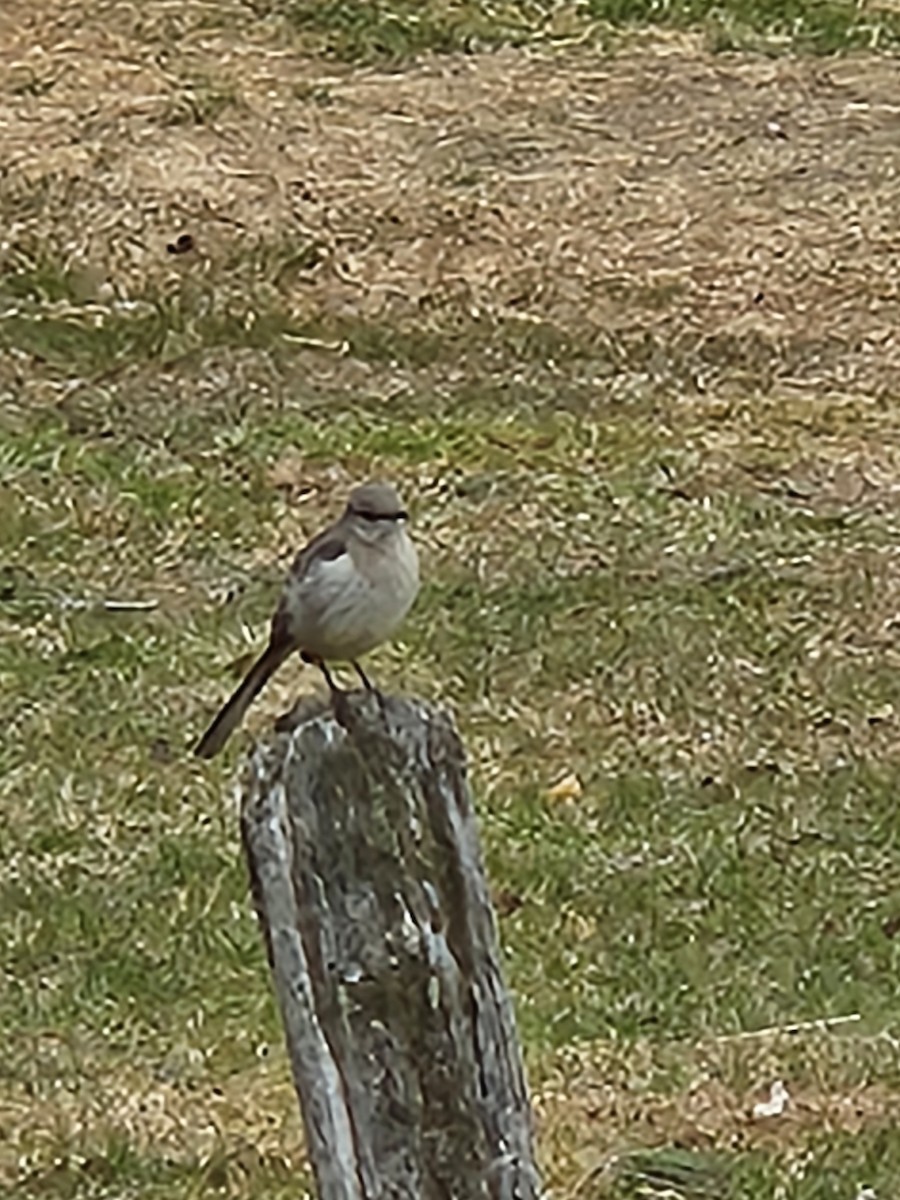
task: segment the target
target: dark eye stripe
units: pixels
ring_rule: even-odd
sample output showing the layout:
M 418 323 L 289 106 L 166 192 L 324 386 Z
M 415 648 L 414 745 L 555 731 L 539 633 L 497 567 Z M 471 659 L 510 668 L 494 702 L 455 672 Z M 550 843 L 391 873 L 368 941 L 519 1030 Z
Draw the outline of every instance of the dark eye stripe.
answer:
M 356 510 L 356 515 L 367 521 L 394 521 L 407 518 L 407 512 L 401 511 L 394 513 L 376 513 L 369 510 Z

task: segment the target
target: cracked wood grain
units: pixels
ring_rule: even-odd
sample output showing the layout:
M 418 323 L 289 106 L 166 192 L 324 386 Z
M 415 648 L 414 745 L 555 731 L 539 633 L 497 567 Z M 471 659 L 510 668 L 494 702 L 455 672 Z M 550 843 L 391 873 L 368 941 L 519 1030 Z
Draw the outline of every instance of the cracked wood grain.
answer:
M 243 800 L 242 827 L 254 898 L 263 931 L 321 1200 L 536 1200 L 541 1191 L 533 1159 L 532 1120 L 510 998 L 503 983 L 495 922 L 483 867 L 462 745 L 448 714 L 420 701 L 353 693 L 341 704 L 340 723 L 329 709 L 302 713 L 277 738 L 254 753 Z

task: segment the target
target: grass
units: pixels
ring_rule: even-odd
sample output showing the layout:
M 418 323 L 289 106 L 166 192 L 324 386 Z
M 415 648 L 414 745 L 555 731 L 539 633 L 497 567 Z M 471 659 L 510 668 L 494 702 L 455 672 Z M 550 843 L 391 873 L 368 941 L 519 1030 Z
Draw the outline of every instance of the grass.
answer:
M 860 1139 L 841 1137 L 823 1139 L 802 1156 L 776 1164 L 764 1155 L 748 1155 L 737 1168 L 724 1156 L 690 1152 L 636 1155 L 623 1160 L 611 1195 L 626 1197 L 669 1194 L 678 1196 L 738 1198 L 776 1193 L 792 1200 L 835 1200 L 847 1194 L 844 1178 L 847 1167 L 862 1173 L 872 1191 L 889 1188 L 896 1177 L 898 1162 L 894 1140 L 883 1130 Z
M 169 413 L 122 409 L 112 437 L 74 436 L 59 417 L 22 412 L 7 438 L 3 482 L 5 578 L 0 673 L 11 718 L 4 751 L 5 971 L 2 1022 L 19 1033 L 4 1062 L 5 1087 L 51 1105 L 55 1079 L 140 1063 L 197 1090 L 253 1070 L 259 1044 L 280 1040 L 236 841 L 227 783 L 240 752 L 209 770 L 187 758 L 186 747 L 230 682 L 228 666 L 256 642 L 277 585 L 276 557 L 335 502 L 331 483 L 299 515 L 264 481 L 280 446 L 292 446 L 309 481 L 336 463 L 345 479 L 375 470 L 398 478 L 415 498 L 427 569 L 425 590 L 403 642 L 375 657 L 379 678 L 453 703 L 471 752 L 492 881 L 516 901 L 502 931 L 522 1034 L 538 1076 L 557 1051 L 584 1042 L 680 1044 L 772 1025 L 861 1012 L 865 1038 L 893 1025 L 897 955 L 891 845 L 897 832 L 892 769 L 896 675 L 877 641 L 889 604 L 894 516 L 864 509 L 827 514 L 737 486 L 752 450 L 715 463 L 720 485 L 689 500 L 673 493 L 659 464 L 680 475 L 708 419 L 699 407 L 676 428 L 658 407 L 618 414 L 602 401 L 573 421 L 561 395 L 552 414 L 537 400 L 479 417 L 450 396 L 437 414 L 424 395 L 390 416 L 356 399 L 319 415 L 287 410 L 196 442 L 196 427 L 172 428 Z M 163 1168 L 125 1155 L 111 1171 L 154 1196 L 158 1169 L 171 1196 L 209 1166 Z M 549 786 L 574 771 L 583 791 L 570 803 L 548 800 Z M 792 415 L 767 408 L 770 464 Z M 53 1169 L 62 1194 L 92 1195 L 79 1171 Z M 61 1033 L 74 1061 L 42 1063 L 38 1048 Z M 252 725 L 308 680 L 287 675 Z M 107 612 L 105 600 L 156 601 L 153 611 Z M 694 1054 L 687 1049 L 658 1074 L 676 1083 Z M 864 1078 L 894 1078 L 897 1060 L 888 1054 Z M 752 1159 L 747 1178 L 768 1179 L 778 1166 Z M 824 1083 L 843 1077 L 824 1055 Z M 823 1179 L 838 1151 L 821 1152 Z
M 423 235 L 369 206 L 352 226 L 345 209 L 330 224 L 292 217 L 217 237 L 201 226 L 197 255 L 165 256 L 179 229 L 144 232 L 146 271 L 86 267 L 70 243 L 81 200 L 63 174 L 0 188 L 7 229 L 0 286 L 0 751 L 0 964 L 0 1027 L 9 1031 L 0 1075 L 0 1187 L 12 1198 L 297 1196 L 309 1188 L 296 1107 L 238 845 L 233 783 L 248 745 L 313 677 L 299 666 L 284 669 L 222 761 L 200 765 L 187 750 L 262 637 L 283 570 L 298 544 L 337 510 L 351 482 L 374 473 L 396 478 L 412 506 L 426 584 L 402 638 L 372 657 L 378 680 L 452 705 L 467 746 L 506 962 L 535 1096 L 546 1177 L 559 1196 L 798 1197 L 889 1196 L 898 1171 L 897 903 L 897 417 L 890 389 L 818 383 L 821 345 L 804 331 L 767 338 L 726 323 L 701 340 L 671 317 L 698 302 L 684 275 L 616 271 L 598 282 L 617 319 L 563 318 L 535 283 L 523 307 L 434 290 L 419 308 L 334 301 L 321 284 L 342 246 L 419 246 Z M 533 35 L 544 9 L 419 6 L 417 23 L 397 8 L 329 4 L 292 10 L 320 51 L 366 61 Z M 827 30 L 851 44 L 877 17 L 856 7 L 579 8 L 594 21 L 720 22 L 829 49 Z M 187 107 L 163 104 L 147 137 L 216 139 L 218 123 L 247 120 L 255 101 L 249 69 L 239 94 L 198 61 L 172 85 Z M 295 101 L 353 120 L 346 91 L 290 79 Z M 786 1118 L 754 1121 L 751 1108 L 780 1077 L 793 1097 Z M 427 236 L 463 240 L 455 219 Z
M 411 0 L 327 0 L 271 0 L 258 6 L 259 13 L 283 15 L 305 44 L 315 52 L 351 62 L 401 62 L 421 53 L 460 53 L 539 41 L 568 41 L 599 37 L 606 41 L 642 29 L 694 30 L 704 33 L 711 48 L 719 51 L 752 48 L 773 52 L 794 51 L 832 54 L 850 49 L 887 49 L 897 46 L 900 22 L 890 7 L 864 8 L 838 0 L 813 4 L 800 0 L 785 4 L 778 0 L 693 0 L 596 0 L 561 6 L 526 0 L 498 4 L 477 0 L 415 2 Z

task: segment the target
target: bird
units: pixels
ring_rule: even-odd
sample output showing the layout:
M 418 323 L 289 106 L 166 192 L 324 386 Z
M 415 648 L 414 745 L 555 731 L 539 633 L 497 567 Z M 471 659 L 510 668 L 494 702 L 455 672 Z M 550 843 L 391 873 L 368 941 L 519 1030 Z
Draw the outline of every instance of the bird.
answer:
M 374 480 L 354 487 L 340 518 L 319 533 L 297 554 L 287 575 L 271 624 L 268 644 L 197 744 L 194 753 L 207 760 L 220 752 L 253 701 L 277 669 L 295 652 L 322 671 L 333 701 L 342 694 L 328 670 L 328 661 L 350 662 L 367 691 L 376 691 L 360 664 L 359 658 L 397 633 L 414 602 L 419 588 L 419 568 L 417 550 L 407 531 L 408 514 L 394 485 Z

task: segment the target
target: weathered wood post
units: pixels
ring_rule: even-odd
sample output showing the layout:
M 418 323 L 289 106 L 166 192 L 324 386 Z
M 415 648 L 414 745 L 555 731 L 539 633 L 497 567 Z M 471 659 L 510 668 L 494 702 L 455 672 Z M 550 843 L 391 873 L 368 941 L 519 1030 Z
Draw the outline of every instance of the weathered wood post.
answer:
M 347 695 L 338 719 L 319 703 L 296 714 L 273 742 L 255 751 L 243 800 L 242 829 L 255 902 L 264 934 L 321 1200 L 537 1200 L 541 1190 L 533 1159 L 531 1115 L 510 999 L 503 984 L 494 918 L 483 869 L 462 745 L 448 714 L 422 702 L 360 693 Z

